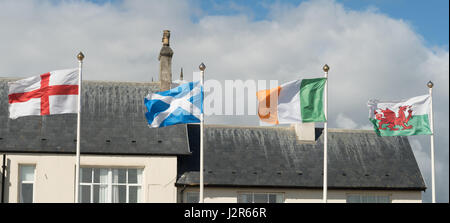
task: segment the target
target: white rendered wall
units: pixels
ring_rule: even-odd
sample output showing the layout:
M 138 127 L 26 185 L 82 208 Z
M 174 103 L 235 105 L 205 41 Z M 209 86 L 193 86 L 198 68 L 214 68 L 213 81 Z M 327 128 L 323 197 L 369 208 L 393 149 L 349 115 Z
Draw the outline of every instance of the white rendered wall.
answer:
M 55 202 L 56 203 L 74 203 L 75 168 L 75 155 L 25 154 L 7 154 L 8 166 L 8 176 L 5 181 L 9 183 L 5 187 L 7 196 L 5 200 L 10 203 L 17 203 L 19 196 L 18 192 L 19 186 L 19 165 L 24 164 L 31 164 L 35 165 L 34 202 L 39 203 Z M 81 167 L 112 168 L 143 168 L 142 183 L 142 193 L 141 202 L 176 202 L 177 192 L 175 185 L 177 166 L 177 158 L 170 156 L 109 156 L 81 155 L 80 162 Z

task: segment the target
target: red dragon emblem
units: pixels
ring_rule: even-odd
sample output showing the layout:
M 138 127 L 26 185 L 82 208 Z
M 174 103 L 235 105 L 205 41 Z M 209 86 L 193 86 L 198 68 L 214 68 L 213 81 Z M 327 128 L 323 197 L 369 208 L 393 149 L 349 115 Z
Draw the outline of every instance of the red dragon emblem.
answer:
M 380 109 L 382 113 L 378 113 L 376 109 L 375 112 L 374 111 L 377 120 L 380 120 L 379 125 L 379 129 L 386 130 L 386 128 L 381 127 L 385 124 L 388 124 L 388 128 L 392 131 L 395 131 L 400 129 L 398 128 L 393 128 L 398 125 L 404 127 L 400 130 L 410 129 L 414 126 L 411 125 L 407 126 L 408 122 L 411 118 L 412 114 L 411 106 L 405 105 L 407 106 L 400 106 L 399 109 L 398 114 L 398 118 L 395 113 L 396 112 L 394 112 L 388 108 L 384 110 Z M 407 118 L 405 115 L 405 111 L 408 111 L 409 114 Z

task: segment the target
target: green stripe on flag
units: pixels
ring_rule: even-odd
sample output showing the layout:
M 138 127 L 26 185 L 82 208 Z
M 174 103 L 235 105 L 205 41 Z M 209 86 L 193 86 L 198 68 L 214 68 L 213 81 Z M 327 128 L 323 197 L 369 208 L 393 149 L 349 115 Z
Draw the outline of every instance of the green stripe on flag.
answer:
M 374 129 L 377 135 L 382 136 L 400 136 L 423 135 L 430 135 L 432 134 L 429 123 L 428 115 L 415 115 L 417 116 L 412 116 L 405 126 L 411 126 L 413 127 L 409 129 L 405 129 L 400 125 L 396 125 L 393 127 L 394 129 L 398 128 L 398 130 L 392 130 L 387 126 L 390 124 L 383 124 L 382 128 L 386 128 L 385 130 L 381 129 L 379 129 L 379 126 L 380 120 L 369 118 L 370 122 L 374 125 Z
M 301 114 L 302 122 L 326 122 L 325 114 L 323 107 L 323 94 L 326 81 L 326 78 L 317 78 L 313 79 L 303 79 L 300 86 L 300 100 Z

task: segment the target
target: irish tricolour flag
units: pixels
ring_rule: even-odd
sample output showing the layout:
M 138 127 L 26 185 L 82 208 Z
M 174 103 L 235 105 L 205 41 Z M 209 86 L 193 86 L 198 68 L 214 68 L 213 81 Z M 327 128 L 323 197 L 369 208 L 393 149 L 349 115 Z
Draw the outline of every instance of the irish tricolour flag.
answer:
M 323 107 L 324 107 L 323 93 L 325 88 L 326 78 L 317 78 L 313 79 L 305 79 L 292 81 L 272 89 L 257 91 L 257 98 L 259 102 L 258 109 L 258 115 L 261 121 L 271 124 L 283 124 L 303 122 L 325 122 L 326 120 Z
M 429 95 L 423 95 L 407 99 L 395 101 L 381 101 L 374 99 L 368 101 L 369 113 L 369 120 L 374 126 L 375 132 L 380 136 L 398 136 L 421 135 L 427 135 L 431 134 L 429 118 L 430 104 L 431 99 Z

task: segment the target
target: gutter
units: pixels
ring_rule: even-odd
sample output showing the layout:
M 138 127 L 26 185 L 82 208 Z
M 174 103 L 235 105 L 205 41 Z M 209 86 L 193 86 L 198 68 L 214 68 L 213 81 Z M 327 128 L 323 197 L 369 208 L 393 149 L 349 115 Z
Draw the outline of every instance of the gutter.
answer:
M 275 189 L 273 188 L 282 189 L 321 189 L 324 187 L 318 186 L 306 186 L 284 185 L 247 185 L 241 184 L 243 185 L 221 184 L 204 184 L 209 187 L 238 188 L 262 188 Z M 394 190 L 417 191 L 425 191 L 427 187 L 361 187 L 355 186 L 356 187 L 347 186 L 349 187 L 338 186 L 340 187 L 332 186 L 328 186 L 328 189 L 339 190 L 381 190 L 390 191 Z M 175 183 L 175 186 L 179 187 L 183 186 L 184 187 L 188 186 L 193 187 L 199 187 L 199 183 Z
M 2 171 L 2 180 L 1 199 L 1 203 L 5 203 L 4 201 L 5 195 L 4 191 L 5 185 L 5 177 L 6 173 L 5 175 L 6 167 L 6 154 L 3 154 L 3 158 Z
M 181 197 L 180 198 L 180 203 L 184 203 L 184 191 L 187 187 L 187 185 L 184 185 L 182 190 L 180 192 L 181 196 L 180 194 Z

